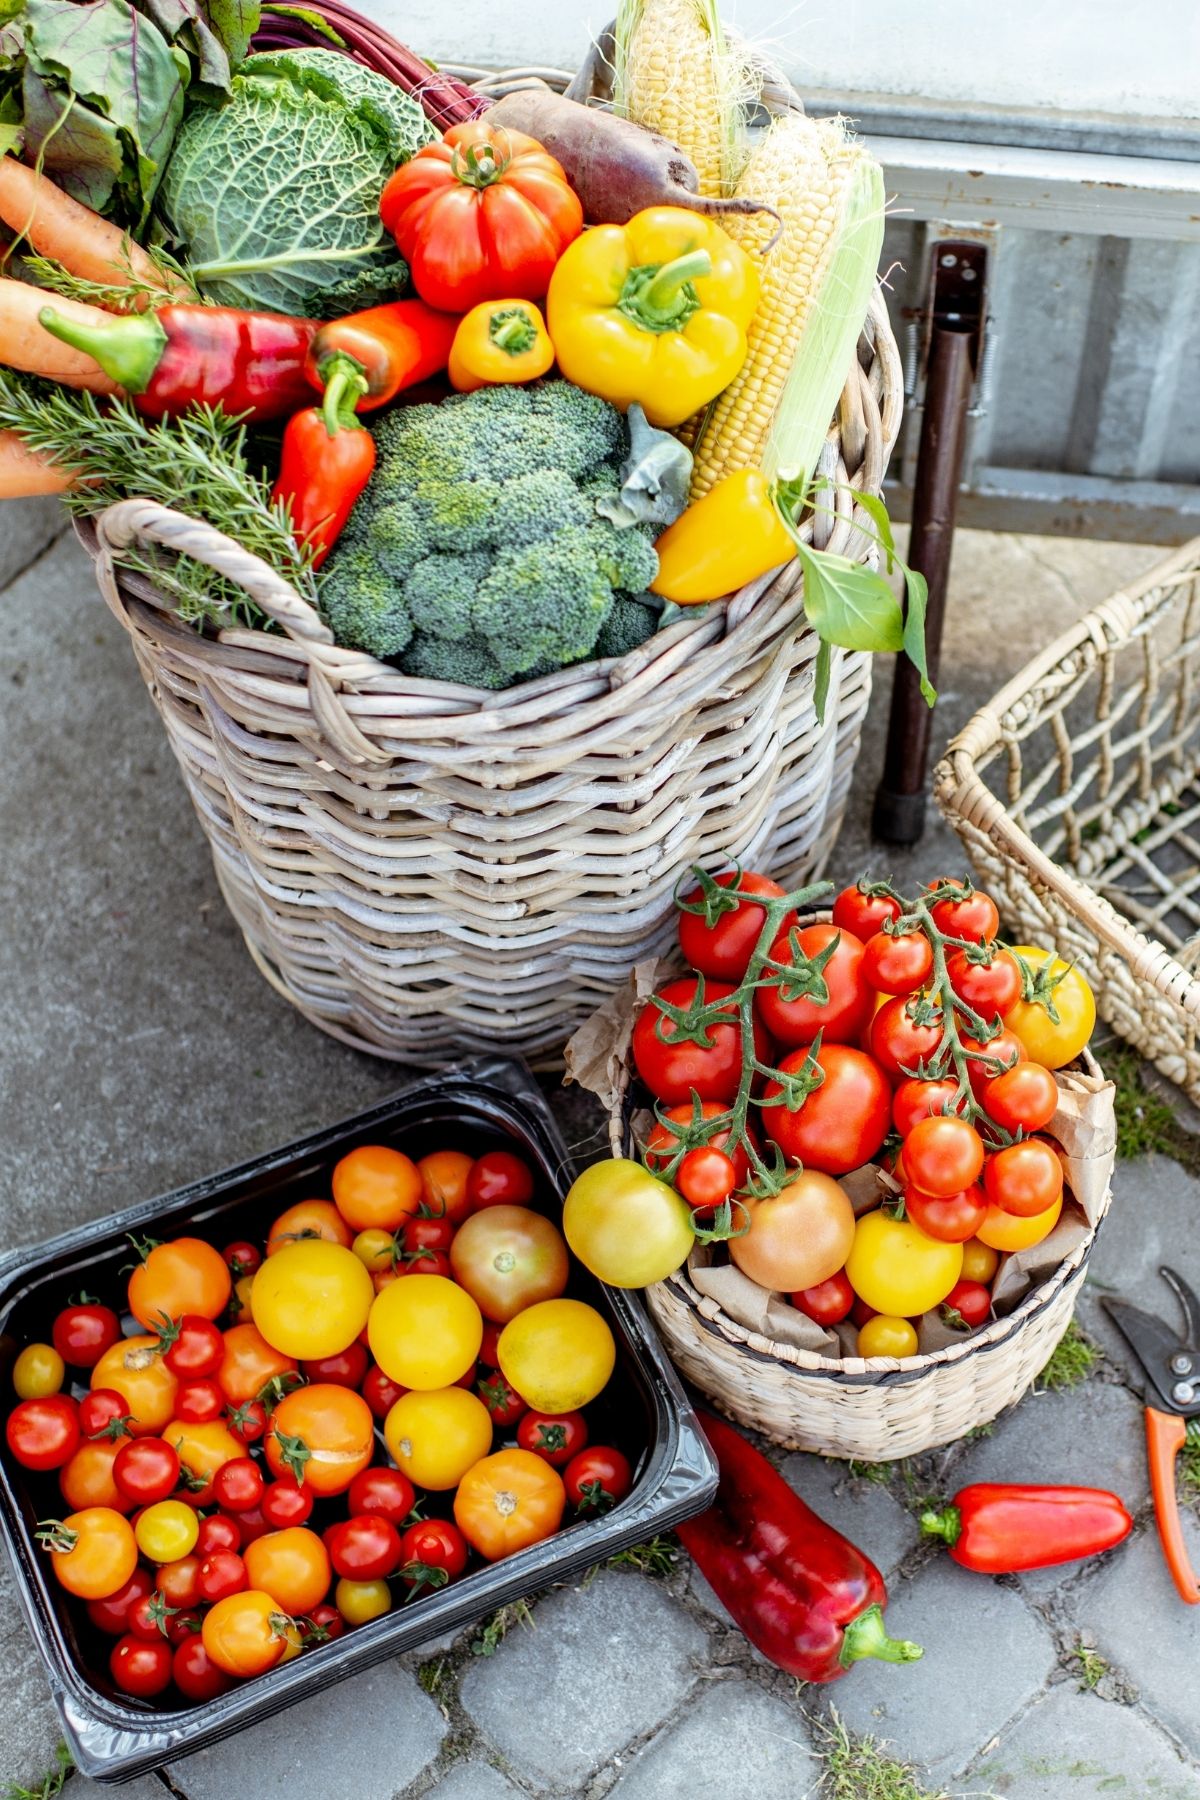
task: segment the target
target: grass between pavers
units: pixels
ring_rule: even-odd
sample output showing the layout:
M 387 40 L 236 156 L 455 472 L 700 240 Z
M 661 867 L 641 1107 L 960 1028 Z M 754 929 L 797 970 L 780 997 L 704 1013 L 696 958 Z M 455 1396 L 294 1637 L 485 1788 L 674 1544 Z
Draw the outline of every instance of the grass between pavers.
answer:
M 1036 1380 L 1035 1387 L 1054 1392 L 1069 1390 L 1081 1385 L 1090 1375 L 1103 1355 L 1101 1348 L 1082 1331 L 1076 1322 L 1072 1320 Z
M 55 1766 L 47 1772 L 39 1784 L 30 1789 L 13 1781 L 8 1782 L 0 1796 L 0 1800 L 53 1800 L 61 1793 L 68 1776 L 73 1772 L 74 1764 L 65 1743 L 59 1743 L 55 1753 Z
M 1180 1497 L 1195 1505 L 1200 1505 L 1200 1422 L 1191 1422 L 1188 1427 L 1187 1437 L 1179 1452 L 1176 1465 L 1176 1478 Z
M 834 1710 L 828 1723 L 818 1725 L 818 1754 L 824 1765 L 819 1791 L 823 1800 L 947 1800 L 945 1792 L 926 1789 L 912 1766 L 889 1755 L 883 1745 L 873 1737 L 854 1738 Z
M 1076 1643 L 1070 1654 L 1080 1692 L 1093 1692 L 1110 1668 L 1104 1657 L 1081 1637 Z
M 1169 1101 L 1146 1085 L 1143 1061 L 1133 1049 L 1114 1040 L 1107 1040 L 1101 1047 L 1100 1059 L 1105 1075 L 1115 1083 L 1116 1153 L 1119 1161 L 1157 1153 L 1172 1158 L 1193 1175 L 1200 1176 L 1200 1140 L 1180 1123 Z

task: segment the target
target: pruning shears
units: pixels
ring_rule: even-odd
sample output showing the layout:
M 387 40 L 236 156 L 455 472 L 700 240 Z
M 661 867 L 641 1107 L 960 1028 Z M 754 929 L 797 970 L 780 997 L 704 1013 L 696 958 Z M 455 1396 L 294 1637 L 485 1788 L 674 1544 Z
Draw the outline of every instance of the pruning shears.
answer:
M 1200 1301 L 1187 1282 L 1172 1268 L 1164 1266 L 1158 1271 L 1174 1292 L 1184 1313 L 1185 1335 L 1181 1340 L 1158 1318 L 1126 1302 L 1105 1297 L 1102 1304 L 1139 1359 L 1146 1377 L 1146 1426 L 1150 1480 L 1159 1535 L 1167 1565 L 1180 1596 L 1187 1604 L 1200 1604 L 1200 1582 L 1192 1568 L 1184 1540 L 1175 1483 L 1175 1461 L 1188 1435 L 1188 1421 L 1200 1418 Z

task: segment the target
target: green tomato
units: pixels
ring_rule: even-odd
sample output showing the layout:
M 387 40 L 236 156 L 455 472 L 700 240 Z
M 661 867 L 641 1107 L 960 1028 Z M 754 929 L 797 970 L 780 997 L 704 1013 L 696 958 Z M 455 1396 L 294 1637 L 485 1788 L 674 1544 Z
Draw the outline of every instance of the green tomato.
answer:
M 573 1184 L 564 1203 L 563 1231 L 571 1250 L 590 1272 L 613 1287 L 640 1289 L 666 1278 L 684 1263 L 695 1241 L 689 1206 L 670 1185 L 630 1159 L 607 1159 L 586 1169 Z
M 846 1275 L 857 1296 L 878 1313 L 912 1319 L 940 1305 L 961 1277 L 963 1244 L 934 1241 L 910 1221 L 894 1219 L 882 1211 L 875 1211 L 857 1220 L 854 1240 L 846 1266 Z

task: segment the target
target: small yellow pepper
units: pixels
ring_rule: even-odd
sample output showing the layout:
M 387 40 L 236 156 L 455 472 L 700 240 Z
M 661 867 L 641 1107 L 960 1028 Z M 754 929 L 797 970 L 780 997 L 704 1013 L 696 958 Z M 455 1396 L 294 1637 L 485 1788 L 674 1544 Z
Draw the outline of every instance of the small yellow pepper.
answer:
M 451 384 L 458 392 L 471 392 L 485 386 L 529 382 L 545 374 L 553 366 L 555 352 L 539 307 L 524 299 L 487 301 L 472 308 L 460 322 L 451 348 L 448 367 Z
M 746 331 L 760 297 L 760 278 L 755 264 L 718 224 L 679 207 L 654 207 L 637 214 L 625 225 L 601 225 L 587 231 L 567 248 L 553 272 L 547 299 L 547 319 L 560 369 L 566 379 L 623 409 L 640 402 L 652 426 L 673 429 L 714 398 L 737 374 L 747 355 Z
M 725 477 L 693 504 L 655 542 L 660 571 L 651 586 L 654 593 L 682 605 L 705 603 L 733 593 L 749 582 L 792 559 L 796 548 L 774 505 L 770 484 L 760 471 L 748 468 Z

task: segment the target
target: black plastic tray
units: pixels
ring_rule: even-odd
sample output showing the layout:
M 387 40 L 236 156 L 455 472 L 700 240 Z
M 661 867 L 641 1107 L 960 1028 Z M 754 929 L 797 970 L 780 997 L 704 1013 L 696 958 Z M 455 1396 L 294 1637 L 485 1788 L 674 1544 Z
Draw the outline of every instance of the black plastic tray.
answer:
M 600 1307 L 615 1333 L 618 1355 L 614 1377 L 594 1411 L 634 1465 L 633 1491 L 607 1516 L 576 1522 L 549 1540 L 469 1575 L 202 1705 L 143 1703 L 117 1692 L 107 1674 L 112 1639 L 93 1631 L 79 1602 L 66 1602 L 32 1536 L 38 1518 L 62 1512 L 56 1477 L 34 1475 L 0 1454 L 0 1526 L 21 1600 L 78 1769 L 100 1781 L 123 1781 L 190 1753 L 349 1675 L 478 1619 L 498 1606 L 573 1574 L 705 1508 L 716 1490 L 716 1465 L 684 1394 L 636 1299 L 603 1286 L 576 1268 L 570 1289 Z M 332 1162 L 356 1143 L 390 1140 L 416 1156 L 447 1142 L 470 1151 L 508 1141 L 539 1173 L 539 1200 L 550 1211 L 558 1205 L 571 1175 L 570 1157 L 533 1077 L 522 1062 L 502 1057 L 484 1057 L 410 1086 L 353 1118 L 220 1174 L 0 1259 L 0 1382 L 11 1393 L 10 1365 L 24 1342 L 48 1337 L 50 1320 L 71 1294 L 83 1287 L 106 1294 L 121 1290 L 131 1232 L 164 1235 L 191 1230 L 220 1242 L 260 1232 L 272 1216 L 305 1193 L 325 1191 Z

